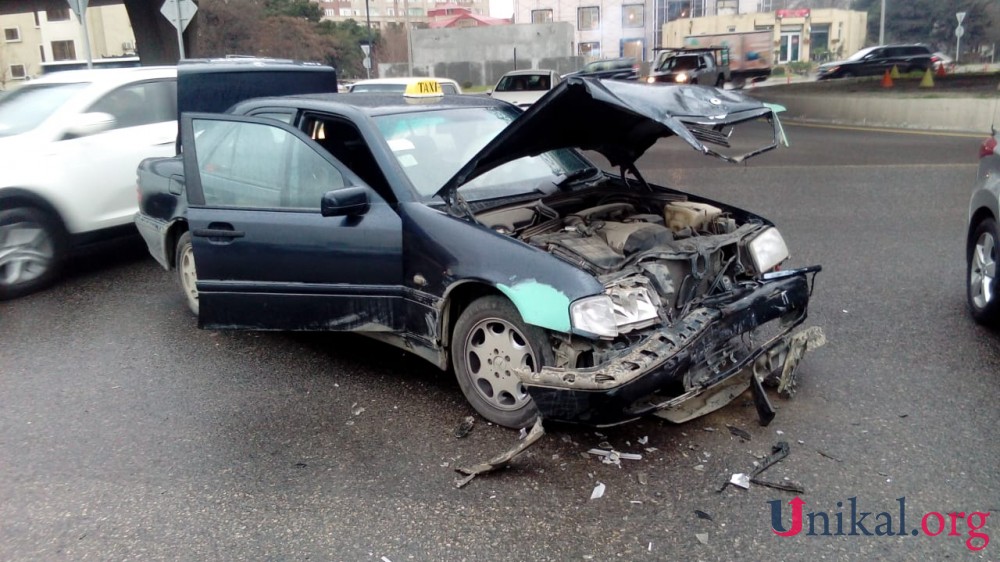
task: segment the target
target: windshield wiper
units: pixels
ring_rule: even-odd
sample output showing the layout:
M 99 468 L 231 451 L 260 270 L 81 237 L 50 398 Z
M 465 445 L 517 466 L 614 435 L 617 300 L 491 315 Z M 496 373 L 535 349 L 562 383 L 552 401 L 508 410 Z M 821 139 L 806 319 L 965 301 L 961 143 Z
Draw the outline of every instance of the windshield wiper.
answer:
M 561 188 L 565 187 L 574 183 L 581 179 L 590 178 L 598 174 L 601 171 L 595 167 L 589 167 L 580 169 L 570 173 L 562 179 L 555 183 L 556 187 Z

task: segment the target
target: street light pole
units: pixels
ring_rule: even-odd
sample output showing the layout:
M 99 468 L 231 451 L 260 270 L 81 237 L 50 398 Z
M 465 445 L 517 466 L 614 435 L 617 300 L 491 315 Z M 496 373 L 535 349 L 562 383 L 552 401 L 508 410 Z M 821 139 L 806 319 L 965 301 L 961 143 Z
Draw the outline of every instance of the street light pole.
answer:
M 885 22 L 886 4 L 886 0 L 881 0 L 880 22 L 879 37 L 879 45 L 884 45 L 885 43 L 884 37 L 885 33 Z
M 369 61 L 373 60 L 372 53 L 375 51 L 373 50 L 372 37 L 371 22 L 370 17 L 369 0 L 365 0 L 366 10 L 366 16 L 369 53 L 368 52 Z M 369 78 L 371 77 L 371 64 L 370 62 L 366 69 L 366 77 Z

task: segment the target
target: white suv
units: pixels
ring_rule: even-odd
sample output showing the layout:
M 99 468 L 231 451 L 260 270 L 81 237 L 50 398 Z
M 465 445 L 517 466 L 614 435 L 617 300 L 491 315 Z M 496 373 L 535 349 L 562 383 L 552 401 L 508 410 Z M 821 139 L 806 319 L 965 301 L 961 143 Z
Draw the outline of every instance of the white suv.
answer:
M 172 66 L 58 72 L 27 83 L 0 96 L 0 301 L 35 291 L 53 280 L 68 253 L 78 246 L 135 232 L 133 218 L 137 210 L 135 181 L 137 164 L 146 157 L 174 155 L 177 130 L 176 69 Z

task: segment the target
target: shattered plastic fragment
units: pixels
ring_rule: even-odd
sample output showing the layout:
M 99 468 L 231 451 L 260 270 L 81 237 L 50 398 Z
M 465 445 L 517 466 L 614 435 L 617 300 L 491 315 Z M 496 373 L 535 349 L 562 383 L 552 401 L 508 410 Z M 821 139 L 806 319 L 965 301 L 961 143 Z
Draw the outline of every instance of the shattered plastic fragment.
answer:
M 646 473 L 640 471 L 637 475 L 637 480 L 639 484 L 643 485 L 647 485 L 648 481 Z
M 542 423 L 542 419 L 539 417 L 532 428 L 525 438 L 521 440 L 513 447 L 507 451 L 493 458 L 486 462 L 467 468 L 461 467 L 455 469 L 466 476 L 456 481 L 456 487 L 460 488 L 464 486 L 478 475 L 504 467 L 526 449 L 541 438 L 545 433 Z
M 750 485 L 750 478 L 748 474 L 742 473 L 735 473 L 730 477 L 729 483 L 744 489 L 749 489 Z
M 751 434 L 741 428 L 727 425 L 728 430 L 732 435 L 740 438 L 746 441 L 752 440 Z
M 604 494 L 606 488 L 605 484 L 599 482 L 594 488 L 590 497 L 591 500 L 597 499 L 601 498 Z
M 704 465 L 698 464 L 700 465 L 697 465 L 693 468 L 697 471 L 704 472 L 705 470 L 705 469 Z
M 643 436 L 637 440 L 640 445 L 645 445 L 647 444 L 649 440 L 648 436 Z
M 471 416 L 466 416 L 462 421 L 455 430 L 454 434 L 456 438 L 463 438 L 467 436 L 472 430 L 474 426 L 475 422 L 475 417 Z
M 353 403 L 351 409 L 352 407 L 352 414 L 356 416 L 359 415 L 365 411 L 364 407 L 360 406 L 359 407 L 357 403 Z
M 697 533 L 696 536 L 697 539 L 701 544 L 706 545 L 708 544 L 708 534 L 706 533 Z
M 528 433 L 527 428 L 521 428 L 520 431 L 518 439 L 522 440 L 526 438 Z
M 703 511 L 699 510 L 695 510 L 694 513 L 701 519 L 710 521 L 714 521 L 712 516 L 709 514 Z

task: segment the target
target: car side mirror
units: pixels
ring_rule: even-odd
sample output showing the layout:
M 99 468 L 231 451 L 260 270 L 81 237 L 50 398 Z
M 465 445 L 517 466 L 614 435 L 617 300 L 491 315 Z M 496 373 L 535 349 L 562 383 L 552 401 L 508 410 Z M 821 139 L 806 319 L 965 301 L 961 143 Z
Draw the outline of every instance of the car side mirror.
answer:
M 369 187 L 355 186 L 330 191 L 324 194 L 321 201 L 321 213 L 323 217 L 340 216 L 356 216 L 366 214 L 370 207 Z
M 91 135 L 105 131 L 114 127 L 116 123 L 115 117 L 108 113 L 100 112 L 94 112 L 90 113 L 78 114 L 71 119 L 66 130 L 66 134 L 71 137 L 82 137 Z

